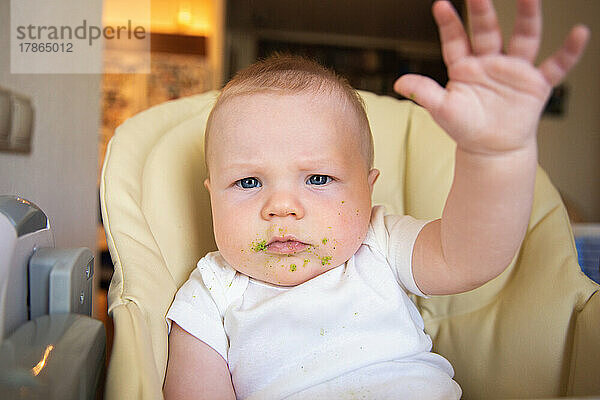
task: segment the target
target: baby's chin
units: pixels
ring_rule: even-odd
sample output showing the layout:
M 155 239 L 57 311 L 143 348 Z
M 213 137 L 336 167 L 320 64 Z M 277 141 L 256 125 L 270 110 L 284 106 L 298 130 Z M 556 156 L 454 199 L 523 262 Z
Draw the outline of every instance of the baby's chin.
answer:
M 286 270 L 282 269 L 271 272 L 268 271 L 252 273 L 254 271 L 238 271 L 258 281 L 274 285 L 290 287 L 300 285 L 336 267 L 335 266 L 327 265 L 317 271 L 311 270 Z
M 225 259 L 235 270 L 256 280 L 271 284 L 282 286 L 294 286 L 299 285 L 319 275 L 345 263 L 352 255 L 345 256 L 338 254 L 333 256 L 303 252 L 300 253 L 287 256 L 275 256 L 267 254 L 263 254 L 241 260 L 230 260 L 224 255 Z
M 230 247 L 219 248 L 221 254 L 229 264 L 237 271 L 254 279 L 271 284 L 283 286 L 296 286 L 316 277 L 338 266 L 345 264 L 356 252 L 361 245 L 366 233 L 366 228 L 364 232 L 352 233 L 339 240 L 334 235 L 324 236 L 319 244 L 311 244 L 306 247 L 271 247 L 267 245 L 255 246 L 250 249 L 242 249 Z

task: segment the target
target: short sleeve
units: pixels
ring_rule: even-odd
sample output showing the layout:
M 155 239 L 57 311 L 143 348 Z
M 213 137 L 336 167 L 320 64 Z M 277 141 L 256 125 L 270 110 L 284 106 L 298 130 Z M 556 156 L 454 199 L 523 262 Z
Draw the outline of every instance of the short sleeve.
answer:
M 407 215 L 398 215 L 386 214 L 384 206 L 375 206 L 372 211 L 369 229 L 367 236 L 365 240 L 365 244 L 372 246 L 381 251 L 387 260 L 398 282 L 403 288 L 409 292 L 423 297 L 427 297 L 418 287 L 415 281 L 412 269 L 412 257 L 414 245 L 417 237 L 424 226 L 431 221 L 427 220 L 419 220 Z
M 176 322 L 181 328 L 205 343 L 215 350 L 226 360 L 229 346 L 223 323 L 223 319 L 215 302 L 206 286 L 203 282 L 200 271 L 197 267 L 191 274 L 189 278 L 179 290 L 176 294 L 175 298 L 166 316 L 170 331 L 172 321 Z

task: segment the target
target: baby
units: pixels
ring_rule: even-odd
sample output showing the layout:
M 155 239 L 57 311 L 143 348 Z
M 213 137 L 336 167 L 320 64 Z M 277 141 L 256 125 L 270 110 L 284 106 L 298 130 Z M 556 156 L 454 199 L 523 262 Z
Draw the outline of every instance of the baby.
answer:
M 454 181 L 440 220 L 420 221 L 407 216 L 386 215 L 380 206 L 371 207 L 371 193 L 380 171 L 373 168 L 373 139 L 360 97 L 344 80 L 314 62 L 294 57 L 274 57 L 248 67 L 226 85 L 213 108 L 206 127 L 205 150 L 208 174 L 205 184 L 210 193 L 215 237 L 219 251 L 204 256 L 178 293 L 166 317 L 171 324 L 165 396 L 174 398 L 243 399 L 335 399 L 340 398 L 407 399 L 460 398 L 461 391 L 448 361 L 431 351 L 431 339 L 425 334 L 423 321 L 407 294 L 434 295 L 458 293 L 476 288 L 501 273 L 513 258 L 526 231 L 532 201 L 537 159 L 536 132 L 540 114 L 553 85 L 558 83 L 581 55 L 589 33 L 585 27 L 574 27 L 562 48 L 536 68 L 532 65 L 540 40 L 540 6 L 537 0 L 520 1 L 515 31 L 504 55 L 494 10 L 488 0 L 468 1 L 472 33 L 470 42 L 459 18 L 449 2 L 437 1 L 432 9 L 440 31 L 443 54 L 450 80 L 445 89 L 426 77 L 405 75 L 396 82 L 395 90 L 423 105 L 457 143 Z

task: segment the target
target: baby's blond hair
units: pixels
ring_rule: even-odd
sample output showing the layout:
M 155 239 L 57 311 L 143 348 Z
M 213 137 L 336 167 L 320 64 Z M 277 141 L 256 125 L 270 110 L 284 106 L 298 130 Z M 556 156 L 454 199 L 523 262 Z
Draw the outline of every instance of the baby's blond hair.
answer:
M 228 82 L 222 90 L 208 118 L 205 133 L 205 160 L 208 160 L 209 144 L 215 117 L 218 109 L 230 99 L 239 96 L 260 93 L 291 94 L 309 93 L 317 95 L 334 96 L 341 100 L 341 109 L 349 108 L 358 121 L 357 132 L 360 136 L 361 149 L 368 169 L 372 168 L 374 159 L 373 140 L 363 101 L 355 89 L 349 84 L 347 80 L 312 60 L 298 56 L 276 54 L 266 59 L 259 61 L 240 71 Z

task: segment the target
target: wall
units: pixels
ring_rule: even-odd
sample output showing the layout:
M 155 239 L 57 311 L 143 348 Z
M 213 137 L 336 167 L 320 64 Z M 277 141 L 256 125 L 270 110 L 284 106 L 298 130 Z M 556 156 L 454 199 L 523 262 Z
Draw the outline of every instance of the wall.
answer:
M 592 35 L 584 56 L 565 81 L 568 91 L 566 114 L 562 117 L 545 117 L 541 120 L 538 139 L 540 163 L 567 201 L 580 211 L 582 218 L 587 222 L 600 222 L 600 37 L 600 1 L 592 0 L 543 0 L 544 31 L 539 60 L 543 60 L 561 44 L 570 27 L 578 23 L 584 23 L 591 29 Z M 498 16 L 505 32 L 510 33 L 516 10 L 514 1 L 496 0 Z
M 88 74 L 68 75 L 56 74 L 31 75 L 10 73 L 10 0 L 0 0 L 0 86 L 32 98 L 35 115 L 31 154 L 15 154 L 0 152 L 0 194 L 18 194 L 36 203 L 49 217 L 54 230 L 56 246 L 96 248 L 96 228 L 98 223 L 97 166 L 97 147 L 100 117 L 100 76 Z M 97 20 L 90 23 L 100 24 L 100 14 Z

